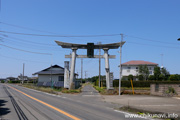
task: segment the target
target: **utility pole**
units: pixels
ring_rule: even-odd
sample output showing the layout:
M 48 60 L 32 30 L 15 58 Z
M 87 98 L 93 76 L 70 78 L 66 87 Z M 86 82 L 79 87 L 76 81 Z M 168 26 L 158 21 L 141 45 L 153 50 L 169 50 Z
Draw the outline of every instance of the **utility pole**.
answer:
M 50 75 L 51 87 L 53 90 L 53 86 L 52 73 L 52 63 L 53 57 L 51 53 L 51 64 L 50 71 Z
M 87 71 L 85 71 L 85 80 L 86 82 L 87 72 Z
M 83 73 L 83 58 L 81 58 L 81 85 L 82 85 Z
M 120 62 L 119 69 L 120 67 L 119 80 L 119 97 L 121 94 L 121 82 L 122 72 L 122 68 L 121 64 L 122 60 L 121 62 L 122 56 L 122 43 L 120 46 Z M 123 34 L 119 34 L 121 35 L 121 44 L 123 40 Z
M 101 87 L 100 82 L 101 84 L 101 58 L 100 57 L 101 53 L 101 49 L 99 47 L 99 87 Z M 99 42 L 99 46 L 101 43 L 102 42 Z
M 163 55 L 165 54 L 160 54 L 161 56 L 161 68 L 163 68 Z
M 22 81 L 22 85 L 24 82 L 24 70 L 25 64 L 23 62 L 23 72 Z

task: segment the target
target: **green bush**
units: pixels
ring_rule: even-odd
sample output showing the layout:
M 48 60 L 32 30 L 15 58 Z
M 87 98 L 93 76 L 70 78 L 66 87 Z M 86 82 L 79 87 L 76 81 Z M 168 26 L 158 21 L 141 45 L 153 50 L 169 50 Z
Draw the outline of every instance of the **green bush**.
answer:
M 1 83 L 5 83 L 4 79 L 3 81 L 2 79 Z
M 170 75 L 169 78 L 170 81 L 180 81 L 180 75 L 176 74 L 174 75 Z
M 10 81 L 12 80 L 8 81 L 8 83 L 20 83 L 20 81 L 18 80 Z
M 136 87 L 150 87 L 150 84 L 180 84 L 180 81 L 133 81 L 133 86 Z M 129 81 L 121 81 L 121 87 L 131 87 L 131 82 Z M 113 83 L 113 87 L 119 87 L 119 80 L 114 80 Z
M 144 79 L 143 75 L 139 75 L 138 78 L 139 81 L 143 81 Z
M 148 80 L 155 80 L 155 76 L 154 75 L 150 75 L 148 78 Z
M 160 74 L 159 77 L 159 81 L 161 81 L 165 80 L 165 76 L 162 74 Z
M 95 85 L 95 86 L 99 86 L 99 80 L 100 79 L 96 80 Z
M 128 80 L 127 77 L 124 76 L 120 79 L 123 81 Z
M 104 92 L 105 88 L 103 87 L 94 86 L 95 89 L 100 93 Z
M 168 87 L 168 91 L 165 92 L 167 93 L 176 93 L 175 89 L 171 87 Z

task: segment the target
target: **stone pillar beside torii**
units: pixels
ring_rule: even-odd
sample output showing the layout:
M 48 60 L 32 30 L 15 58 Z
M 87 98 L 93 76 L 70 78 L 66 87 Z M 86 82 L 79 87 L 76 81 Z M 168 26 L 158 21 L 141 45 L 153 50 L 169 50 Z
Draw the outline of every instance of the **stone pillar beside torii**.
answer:
M 90 58 L 86 55 L 77 55 L 76 53 L 77 49 L 87 49 L 87 44 L 79 44 L 67 43 L 58 41 L 54 41 L 63 48 L 67 48 L 72 49 L 72 54 L 70 55 L 65 55 L 65 58 L 72 58 L 71 61 L 70 77 L 69 82 L 70 84 L 69 89 L 73 89 L 74 87 L 74 83 L 73 83 L 75 71 L 76 58 Z M 105 63 L 106 79 L 106 85 L 107 89 L 111 89 L 110 86 L 110 71 L 109 62 L 109 58 L 114 58 L 117 56 L 113 55 L 109 55 L 108 52 L 109 49 L 117 49 L 125 43 L 124 41 L 122 42 L 107 44 L 94 45 L 93 48 L 94 49 L 103 49 L 104 51 L 104 55 L 93 55 L 92 59 L 93 58 L 103 58 L 105 59 Z

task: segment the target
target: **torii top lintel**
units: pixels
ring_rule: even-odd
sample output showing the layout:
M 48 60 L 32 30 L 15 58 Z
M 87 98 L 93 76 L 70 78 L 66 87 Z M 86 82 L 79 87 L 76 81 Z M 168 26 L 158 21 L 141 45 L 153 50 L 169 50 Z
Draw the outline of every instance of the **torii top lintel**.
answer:
M 87 49 L 87 44 L 79 44 L 69 43 L 58 41 L 54 41 L 63 48 L 72 48 L 83 49 Z M 105 48 L 112 49 L 117 49 L 126 42 L 124 41 L 122 42 L 108 44 L 104 44 L 94 45 L 94 49 L 101 49 Z

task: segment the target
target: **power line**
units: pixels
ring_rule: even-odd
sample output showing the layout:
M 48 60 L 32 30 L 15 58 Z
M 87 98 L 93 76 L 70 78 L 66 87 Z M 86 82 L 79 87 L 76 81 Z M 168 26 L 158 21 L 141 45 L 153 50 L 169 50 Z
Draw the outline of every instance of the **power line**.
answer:
M 4 41 L 4 45 L 12 45 L 17 47 L 21 47 L 21 49 L 25 48 L 26 49 L 36 50 L 39 51 L 39 50 L 43 51 L 47 50 L 50 51 L 63 52 L 64 52 L 64 51 L 56 49 L 48 48 L 47 47 L 45 48 L 41 46 L 38 46 L 26 44 L 23 43 L 23 45 L 21 42 L 15 41 L 9 39 L 5 39 Z
M 7 23 L 5 22 L 0 22 L 2 24 L 14 27 L 24 29 L 33 31 L 42 32 L 54 34 L 57 34 L 52 32 L 47 31 L 39 30 L 31 28 L 21 26 Z
M 28 41 L 21 39 L 13 37 L 9 37 L 9 36 L 7 37 L 7 35 L 3 34 L 4 37 L 5 36 L 8 38 L 3 37 L 1 37 L 0 36 L 0 41 L 2 41 L 1 39 L 1 38 L 6 40 L 4 40 L 3 42 L 6 41 L 5 42 L 9 41 L 7 42 L 13 42 L 18 43 L 23 45 L 20 46 L 24 46 L 24 44 L 25 43 L 27 43 L 25 45 L 33 44 L 35 44 L 30 46 L 39 45 L 41 44 L 41 43 L 40 43 Z M 68 50 L 61 50 L 55 49 L 57 50 L 53 49 L 52 48 L 52 47 L 55 48 L 56 47 L 57 48 L 61 48 L 57 45 L 49 44 L 47 44 L 43 43 L 45 44 L 42 43 L 42 44 L 43 45 L 44 45 L 46 46 L 42 46 L 35 47 L 35 49 L 40 50 L 47 50 L 48 47 L 51 48 L 50 50 L 53 51 L 60 51 L 58 52 L 70 51 Z M 43 49 L 38 48 L 40 47 L 43 47 Z M 24 43 L 23 43 L 21 42 L 25 42 Z M 1 36 L 2 34 L 0 34 Z
M 2 46 L 12 49 L 25 52 L 36 54 L 40 54 L 47 55 L 51 55 L 53 54 L 47 53 L 43 53 L 30 51 L 25 50 L 12 47 L 6 45 L 0 44 L 0 46 Z
M 0 56 L 6 58 L 16 60 L 26 61 L 29 62 L 42 63 L 50 63 L 48 62 L 36 61 L 34 61 L 23 59 L 16 58 L 2 55 L 1 53 Z
M 180 49 L 180 47 L 174 47 L 166 46 L 154 45 L 146 44 L 133 42 L 127 42 L 125 43 L 130 43 L 135 44 L 148 46 L 160 47 L 167 48 L 171 48 Z
M 37 42 L 30 41 L 19 38 L 9 36 L 9 35 L 4 34 L 0 34 L 1 35 L 7 38 L 11 38 L 19 41 L 30 43 L 41 45 L 52 46 L 59 47 L 57 45 L 49 44 Z
M 152 42 L 155 42 L 169 44 L 176 44 L 177 46 L 177 43 L 173 43 L 161 41 L 153 40 L 139 37 L 129 35 L 125 35 L 125 36 L 138 39 Z
M 24 33 L 15 32 L 5 31 L 0 31 L 2 33 L 16 34 L 21 35 L 35 36 L 39 36 L 43 37 L 41 36 L 52 37 L 101 37 L 105 36 L 103 37 L 108 36 L 119 36 L 119 34 L 113 34 L 99 35 L 78 35 L 80 36 L 72 35 L 50 35 L 42 34 L 38 34 Z
M 14 27 L 28 30 L 41 32 L 48 33 L 56 35 L 58 35 L 58 33 L 57 33 L 46 31 L 39 30 L 31 28 L 21 26 L 7 23 L 5 22 L 0 22 L 2 24 Z M 84 42 L 84 39 L 79 39 L 78 37 L 78 39 L 70 37 L 69 38 L 69 39 L 78 40 L 83 40 Z M 42 44 L 44 43 L 39 43 Z M 45 43 L 44 45 L 46 45 Z
M 39 46 L 31 45 L 26 43 L 22 43 L 18 41 L 16 41 L 9 39 L 6 38 L 4 41 L 4 42 L 12 45 L 12 44 L 18 46 L 32 49 L 35 50 L 33 49 L 40 50 L 44 50 L 55 51 L 60 52 L 69 51 L 67 50 L 61 50 L 50 48 L 50 46 L 48 47 Z M 59 48 L 60 48 L 60 47 L 59 46 Z

